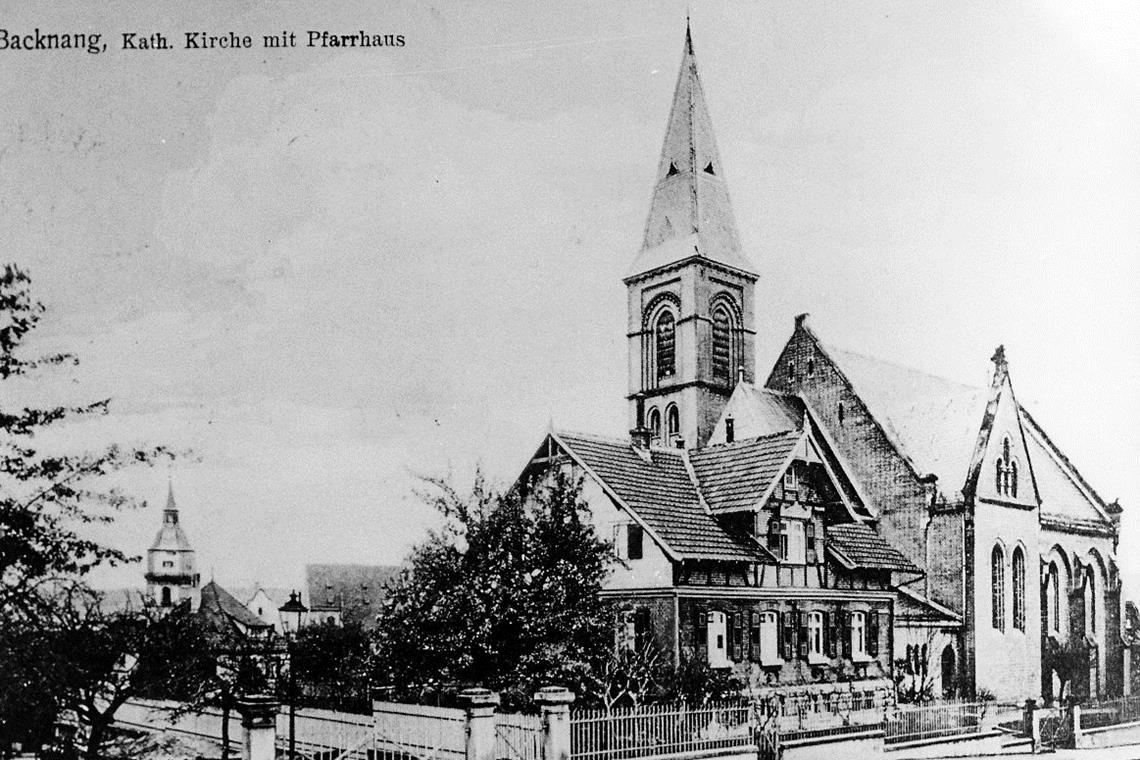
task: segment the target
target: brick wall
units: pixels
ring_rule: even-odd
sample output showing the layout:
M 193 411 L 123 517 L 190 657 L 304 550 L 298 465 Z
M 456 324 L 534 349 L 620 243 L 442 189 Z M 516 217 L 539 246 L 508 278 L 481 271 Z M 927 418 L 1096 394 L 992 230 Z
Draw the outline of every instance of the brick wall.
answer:
M 928 500 L 926 488 L 906 461 L 901 457 L 837 368 L 818 347 L 814 338 L 802 324 L 798 325 L 776 362 L 765 386 L 783 392 L 802 394 L 838 446 L 881 517 L 879 529 L 882 536 L 922 569 L 926 566 L 923 532 Z M 960 573 L 961 558 L 956 562 Z M 789 365 L 795 370 L 789 374 Z

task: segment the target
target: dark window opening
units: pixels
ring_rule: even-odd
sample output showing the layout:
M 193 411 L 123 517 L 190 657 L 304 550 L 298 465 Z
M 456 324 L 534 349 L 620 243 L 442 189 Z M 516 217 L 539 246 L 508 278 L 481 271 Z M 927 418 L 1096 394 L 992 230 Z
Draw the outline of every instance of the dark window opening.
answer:
M 788 362 L 788 381 L 794 381 L 795 377 L 795 362 Z
M 714 378 L 727 381 L 731 379 L 732 369 L 732 327 L 730 315 L 727 309 L 722 306 L 716 309 L 713 315 L 712 336 L 712 368 Z
M 839 403 L 838 408 L 838 422 L 842 425 L 844 421 L 844 407 L 842 403 Z
M 626 534 L 627 550 L 626 555 L 628 559 L 635 560 L 643 558 L 643 530 L 641 526 L 637 525 L 628 525 Z
M 659 443 L 661 439 L 661 415 L 658 409 L 655 407 L 650 410 L 648 417 L 648 427 L 652 441 Z
M 710 161 L 704 169 L 705 172 L 711 175 L 715 175 L 715 171 L 712 163 Z
M 161 606 L 167 607 L 171 606 L 172 602 L 171 595 L 171 589 L 168 587 L 163 587 L 161 590 Z
M 807 373 L 809 377 L 813 377 L 815 372 L 815 364 L 814 359 L 809 359 L 807 366 Z
M 679 436 L 679 413 L 678 409 L 675 405 L 671 405 L 667 410 L 666 414 L 667 434 L 669 440 L 672 441 Z
M 671 311 L 665 311 L 658 317 L 655 328 L 656 352 L 656 374 L 658 380 L 675 375 L 675 355 L 676 351 L 675 320 Z
M 675 162 L 670 162 L 669 168 L 667 172 L 666 176 L 674 176 L 680 172 L 676 166 Z

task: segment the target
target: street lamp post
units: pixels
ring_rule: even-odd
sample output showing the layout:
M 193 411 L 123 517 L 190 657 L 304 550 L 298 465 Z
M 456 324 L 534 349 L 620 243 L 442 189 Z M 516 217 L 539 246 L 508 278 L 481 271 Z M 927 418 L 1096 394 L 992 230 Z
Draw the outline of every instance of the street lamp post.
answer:
M 282 626 L 285 636 L 289 668 L 289 733 L 288 756 L 289 760 L 295 760 L 295 705 L 296 699 L 295 678 L 293 664 L 294 638 L 301 628 L 304 621 L 304 617 L 308 610 L 301 601 L 299 593 L 295 590 L 290 593 L 289 601 L 282 605 L 279 609 Z

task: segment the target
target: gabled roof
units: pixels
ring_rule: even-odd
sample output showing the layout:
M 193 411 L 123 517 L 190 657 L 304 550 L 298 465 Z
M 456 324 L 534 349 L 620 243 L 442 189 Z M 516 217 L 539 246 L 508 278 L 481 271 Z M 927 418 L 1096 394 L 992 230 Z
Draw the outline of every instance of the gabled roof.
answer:
M 759 499 L 766 493 L 774 480 L 781 475 L 789 457 L 803 436 L 802 432 L 790 430 L 767 436 L 729 444 L 721 444 L 690 451 L 689 457 L 703 496 L 712 510 L 754 507 Z
M 948 497 L 960 497 L 968 477 L 972 456 L 990 395 L 989 388 L 970 386 L 822 343 L 816 341 L 839 368 L 901 455 L 907 459 L 920 477 L 929 474 L 937 476 L 940 487 Z
M 869 526 L 863 523 L 846 523 L 827 526 L 827 535 L 826 544 L 827 550 L 842 565 L 850 569 L 873 569 L 920 573 L 917 567 Z
M 211 634 L 220 639 L 227 641 L 249 629 L 259 631 L 272 628 L 272 624 L 266 622 L 256 615 L 232 595 L 213 580 L 202 587 L 197 615 L 203 620 Z
M 1026 434 L 1026 443 L 1041 497 L 1041 510 L 1044 517 L 1052 515 L 1077 523 L 1086 522 L 1103 524 L 1111 522 L 1106 506 L 1101 498 L 1087 483 L 1067 458 L 1061 453 L 1028 412 L 1022 407 L 1020 412 Z
M 553 432 L 553 440 L 582 466 L 623 506 L 664 544 L 664 550 L 676 559 L 709 559 L 752 562 L 772 562 L 775 558 L 750 537 L 730 534 L 704 507 L 689 474 L 682 450 L 654 448 L 644 457 L 627 441 L 566 432 Z
M 388 584 L 398 576 L 402 568 L 398 565 L 326 564 L 307 564 L 306 569 L 306 581 L 309 608 L 315 612 L 333 609 L 342 611 L 345 622 L 357 622 L 367 628 L 375 622 L 375 617 L 387 593 Z
M 696 255 L 754 276 L 753 268 L 743 254 L 703 89 L 698 72 L 690 33 L 687 27 L 683 56 L 660 158 L 656 184 L 645 229 L 641 251 L 629 274 L 635 276 Z
M 800 398 L 761 387 L 752 383 L 742 381 L 737 383 L 719 420 L 710 437 L 709 441 L 725 441 L 726 429 L 725 419 L 731 416 L 734 421 L 735 436 L 737 440 L 762 437 L 787 431 L 798 431 L 803 429 L 805 406 Z

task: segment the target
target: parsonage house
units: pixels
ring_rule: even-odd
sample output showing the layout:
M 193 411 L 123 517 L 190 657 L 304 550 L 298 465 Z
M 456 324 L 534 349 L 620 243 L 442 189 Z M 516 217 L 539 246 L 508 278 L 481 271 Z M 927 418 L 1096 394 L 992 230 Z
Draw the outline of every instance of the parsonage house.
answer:
M 628 295 L 630 437 L 617 439 L 553 430 L 542 442 L 519 481 L 536 485 L 555 468 L 580 478 L 599 530 L 614 541 L 625 564 L 614 572 L 604 592 L 632 609 L 617 636 L 626 647 L 651 642 L 674 659 L 703 658 L 711 667 L 730 668 L 756 688 L 815 688 L 856 682 L 889 684 L 895 675 L 923 683 L 937 696 L 969 696 L 986 689 L 1000 699 L 1051 698 L 1059 686 L 1051 663 L 1055 652 L 1076 649 L 1085 663 L 1071 685 L 1077 695 L 1115 695 L 1127 688 L 1116 553 L 1121 507 L 1104 501 L 1017 400 L 1003 348 L 994 352 L 991 384 L 969 387 L 831 346 L 800 316 L 787 343 L 765 375 L 756 375 L 754 307 L 758 275 L 741 244 L 688 32 L 640 251 L 624 280 Z

